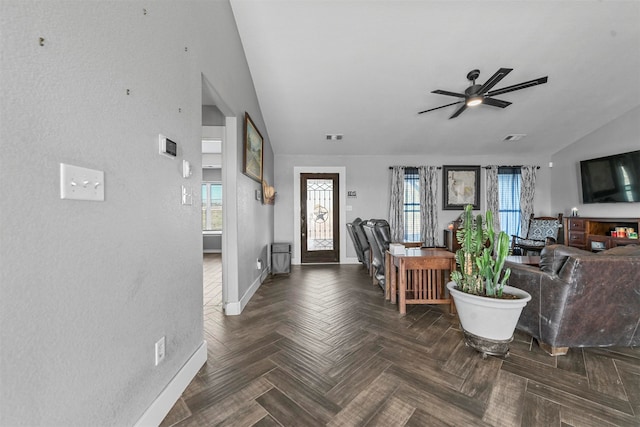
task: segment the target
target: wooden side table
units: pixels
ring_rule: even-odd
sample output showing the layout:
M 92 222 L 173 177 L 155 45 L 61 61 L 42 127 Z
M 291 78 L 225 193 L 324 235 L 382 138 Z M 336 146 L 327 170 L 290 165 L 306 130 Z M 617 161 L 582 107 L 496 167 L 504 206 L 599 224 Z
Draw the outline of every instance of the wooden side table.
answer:
M 396 304 L 396 293 L 398 302 L 400 314 L 406 314 L 406 304 L 449 304 L 451 313 L 456 312 L 452 297 L 446 295 L 445 286 L 451 271 L 455 270 L 456 265 L 455 254 L 442 249 L 409 249 L 405 255 L 392 255 L 388 250 L 385 255 L 386 280 L 385 293 L 386 299 Z

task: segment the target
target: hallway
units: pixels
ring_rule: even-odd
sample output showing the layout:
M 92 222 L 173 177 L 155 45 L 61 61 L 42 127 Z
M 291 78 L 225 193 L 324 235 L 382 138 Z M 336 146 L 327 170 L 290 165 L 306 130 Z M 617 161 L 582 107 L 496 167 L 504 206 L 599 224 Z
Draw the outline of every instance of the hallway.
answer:
M 203 304 L 205 308 L 205 313 L 207 307 L 216 307 L 220 311 L 222 307 L 222 259 L 220 253 L 205 253 L 203 256 Z

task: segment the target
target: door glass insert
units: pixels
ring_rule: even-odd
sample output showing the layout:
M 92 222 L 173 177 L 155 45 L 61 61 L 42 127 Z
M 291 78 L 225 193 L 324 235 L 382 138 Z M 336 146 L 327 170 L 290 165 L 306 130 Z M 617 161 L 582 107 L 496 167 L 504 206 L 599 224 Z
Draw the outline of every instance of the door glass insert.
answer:
M 307 217 L 307 228 L 306 232 L 307 246 L 307 251 L 334 250 L 333 217 L 334 217 L 333 208 L 334 187 L 332 179 L 307 179 L 307 203 L 306 207 Z

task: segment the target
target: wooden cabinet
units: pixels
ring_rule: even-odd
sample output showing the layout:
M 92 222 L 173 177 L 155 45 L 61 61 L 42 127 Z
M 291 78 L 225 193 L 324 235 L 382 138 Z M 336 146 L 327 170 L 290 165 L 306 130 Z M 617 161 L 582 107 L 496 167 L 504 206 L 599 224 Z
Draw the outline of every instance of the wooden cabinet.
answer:
M 586 220 L 582 218 L 571 217 L 573 218 L 565 218 L 565 241 L 568 246 L 576 247 L 582 249 L 586 249 L 586 243 L 585 226 Z
M 460 250 L 460 245 L 456 237 L 456 230 L 450 229 L 445 229 L 444 232 L 444 245 L 447 249 L 448 251 L 453 252 L 455 253 L 459 248 Z
M 617 246 L 632 244 L 640 244 L 639 239 L 620 238 L 611 236 L 611 232 L 618 227 L 632 228 L 637 232 L 640 226 L 640 218 L 600 218 L 578 217 L 568 217 L 564 219 L 564 237 L 567 245 L 578 248 L 597 252 Z

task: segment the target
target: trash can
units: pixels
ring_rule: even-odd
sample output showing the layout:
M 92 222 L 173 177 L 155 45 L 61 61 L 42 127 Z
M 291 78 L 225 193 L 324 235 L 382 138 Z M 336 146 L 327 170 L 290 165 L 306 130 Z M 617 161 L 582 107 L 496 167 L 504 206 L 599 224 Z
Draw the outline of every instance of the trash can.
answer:
M 290 273 L 291 269 L 291 243 L 284 243 L 272 243 L 271 252 L 272 261 L 271 264 L 271 274 L 286 274 Z

